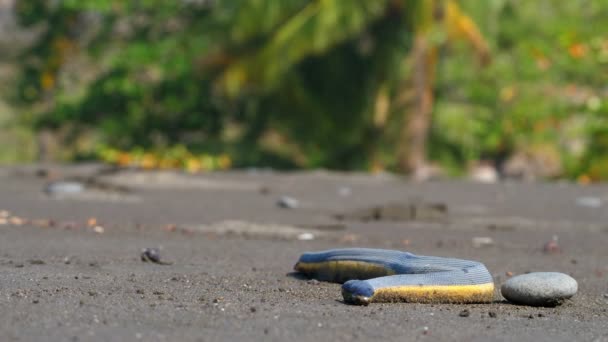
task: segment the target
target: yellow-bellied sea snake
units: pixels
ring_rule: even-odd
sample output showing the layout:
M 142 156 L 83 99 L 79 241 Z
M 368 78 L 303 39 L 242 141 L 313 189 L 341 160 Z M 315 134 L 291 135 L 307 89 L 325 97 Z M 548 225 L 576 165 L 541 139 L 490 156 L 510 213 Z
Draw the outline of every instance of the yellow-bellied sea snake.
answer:
M 388 302 L 399 301 L 425 303 L 482 303 L 491 302 L 494 297 L 494 285 L 492 276 L 484 265 L 480 262 L 450 258 L 416 255 L 406 252 L 391 250 L 359 248 L 350 248 L 346 249 L 333 249 L 325 251 L 304 253 L 295 266 L 295 270 L 309 277 L 324 281 L 343 283 L 342 292 L 345 303 L 367 305 L 371 302 Z

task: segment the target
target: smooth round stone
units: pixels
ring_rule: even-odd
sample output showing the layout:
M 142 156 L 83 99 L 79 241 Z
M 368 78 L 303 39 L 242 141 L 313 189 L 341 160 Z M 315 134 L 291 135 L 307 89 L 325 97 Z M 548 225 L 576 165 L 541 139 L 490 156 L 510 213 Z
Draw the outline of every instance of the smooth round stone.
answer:
M 553 306 L 561 304 L 564 300 L 569 298 L 576 294 L 578 287 L 576 280 L 566 274 L 555 272 L 534 272 L 513 277 L 508 280 L 502 285 L 501 292 L 504 298 L 513 303 L 534 306 Z

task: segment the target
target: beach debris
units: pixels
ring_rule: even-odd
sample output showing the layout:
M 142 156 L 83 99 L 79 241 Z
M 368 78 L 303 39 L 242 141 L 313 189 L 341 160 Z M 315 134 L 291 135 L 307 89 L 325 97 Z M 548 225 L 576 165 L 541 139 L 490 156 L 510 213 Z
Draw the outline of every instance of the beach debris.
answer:
M 471 166 L 469 172 L 469 176 L 471 180 L 476 182 L 490 184 L 495 183 L 499 180 L 499 176 L 498 172 L 494 166 L 491 162 L 484 161 L 480 161 Z
M 169 232 L 173 232 L 177 230 L 177 228 L 178 228 L 176 224 L 165 224 L 162 229 L 165 231 Z
M 472 240 L 473 247 L 478 248 L 495 245 L 494 244 L 494 240 L 490 237 L 473 237 Z
M 93 227 L 98 225 L 97 223 L 97 219 L 95 217 L 91 217 L 87 220 L 87 224 L 89 227 Z
M 53 226 L 54 222 L 52 220 L 48 219 L 34 219 L 29 222 L 34 226 L 43 228 L 47 228 Z
M 160 248 L 143 248 L 141 252 L 140 257 L 143 262 L 149 262 L 158 264 L 163 265 L 170 265 L 173 263 L 161 260 L 160 252 Z
M 446 204 L 440 203 L 413 202 L 411 203 L 391 203 L 383 205 L 360 209 L 353 211 L 344 213 L 340 213 L 333 216 L 339 220 L 354 220 L 366 222 L 371 221 L 443 221 L 447 218 L 448 212 L 448 208 Z
M 531 273 L 516 276 L 509 279 L 502 285 L 501 292 L 504 298 L 513 303 L 517 304 L 535 306 L 555 306 L 560 304 L 567 299 L 575 295 L 578 289 L 577 281 L 568 275 L 556 272 L 533 272 Z
M 597 197 L 587 196 L 582 196 L 584 197 L 580 197 L 576 198 L 576 204 L 581 207 L 594 208 L 600 208 L 602 205 L 602 199 Z
M 292 197 L 287 196 L 283 196 L 278 199 L 277 204 L 279 207 L 289 209 L 293 209 L 298 208 L 300 204 L 298 200 Z
M 26 223 L 27 221 L 27 220 L 17 216 L 12 216 L 8 219 L 8 223 L 15 226 L 20 226 Z
M 52 182 L 46 185 L 44 191 L 46 194 L 53 196 L 70 195 L 82 193 L 85 189 L 84 183 L 73 181 L 55 181 L 57 182 Z
M 558 243 L 559 238 L 557 235 L 553 235 L 551 240 L 544 244 L 543 248 L 543 252 L 546 254 L 557 254 L 561 253 L 561 249 Z
M 311 233 L 307 232 L 303 233 L 302 233 L 297 236 L 297 240 L 304 241 L 308 241 L 313 240 L 315 239 L 315 235 Z
M 328 235 L 328 232 L 315 228 L 315 226 L 296 226 L 273 223 L 259 223 L 235 220 L 225 220 L 206 225 L 188 225 L 183 228 L 189 229 L 194 233 L 199 233 L 212 234 L 216 236 L 225 236 L 245 238 L 262 238 L 286 240 L 308 240 L 315 239 Z

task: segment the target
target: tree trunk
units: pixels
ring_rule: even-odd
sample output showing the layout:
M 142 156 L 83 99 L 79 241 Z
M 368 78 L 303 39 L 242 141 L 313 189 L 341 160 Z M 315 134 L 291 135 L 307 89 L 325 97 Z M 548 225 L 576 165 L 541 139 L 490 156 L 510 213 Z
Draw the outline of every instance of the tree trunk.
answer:
M 436 49 L 430 45 L 426 36 L 424 33 L 419 33 L 415 36 L 413 55 L 413 86 L 415 94 L 415 98 L 413 109 L 404 118 L 404 122 L 401 131 L 400 140 L 399 166 L 402 172 L 414 173 L 427 165 L 427 142 L 428 134 L 431 122 L 431 117 L 433 105 L 433 82 L 435 74 L 435 70 L 437 54 Z

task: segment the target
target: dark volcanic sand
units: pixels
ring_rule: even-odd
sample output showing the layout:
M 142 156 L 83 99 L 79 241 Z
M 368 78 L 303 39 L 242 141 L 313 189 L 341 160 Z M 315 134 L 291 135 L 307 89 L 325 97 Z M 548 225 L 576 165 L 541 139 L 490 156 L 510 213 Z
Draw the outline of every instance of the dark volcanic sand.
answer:
M 569 184 L 534 184 L 514 183 L 485 185 L 462 182 L 409 183 L 392 176 L 375 176 L 318 172 L 287 174 L 260 172 L 236 172 L 198 176 L 162 176 L 153 183 L 126 173 L 113 178 L 134 187 L 133 194 L 98 194 L 66 199 L 52 199 L 42 193 L 44 181 L 34 176 L 34 168 L 0 168 L 0 209 L 26 219 L 54 219 L 56 227 L 42 228 L 38 224 L 0 225 L 0 334 L 2 341 L 90 341 L 105 340 L 186 341 L 285 340 L 296 341 L 390 340 L 459 340 L 608 341 L 608 186 L 580 186 Z M 339 285 L 306 280 L 289 274 L 302 251 L 355 246 L 401 249 L 419 254 L 455 257 L 483 261 L 494 275 L 497 288 L 507 279 L 507 272 L 558 271 L 572 275 L 579 282 L 579 293 L 564 305 L 552 308 L 517 306 L 506 303 L 497 291 L 495 303 L 482 305 L 438 305 L 399 303 L 373 304 L 365 308 L 342 304 Z M 405 221 L 336 221 L 333 214 L 393 202 L 444 202 L 450 211 L 446 220 L 435 222 Z M 311 242 L 278 235 L 226 235 L 196 232 L 197 226 L 227 219 L 322 228 Z M 162 247 L 161 258 L 174 263 L 168 266 L 142 262 L 138 255 L 143 247 Z M 293 196 L 301 202 L 298 209 L 279 209 L 275 202 L 281 195 Z M 544 254 L 541 247 L 557 234 L 562 253 Z M 579 206 L 575 200 L 582 196 L 598 197 L 604 203 L 598 208 Z M 473 237 L 491 237 L 495 244 L 474 248 Z M 93 216 L 105 230 L 99 235 L 84 223 Z M 85 173 L 90 170 L 74 167 L 58 169 L 62 174 Z M 340 195 L 339 187 L 350 187 L 351 195 Z M 69 221 L 74 221 L 75 229 L 65 229 Z M 162 229 L 173 223 L 177 229 Z

